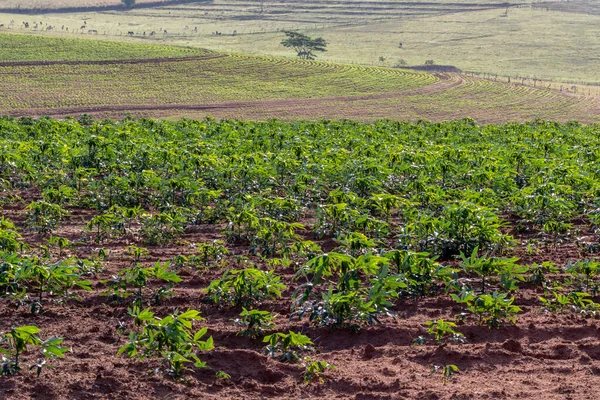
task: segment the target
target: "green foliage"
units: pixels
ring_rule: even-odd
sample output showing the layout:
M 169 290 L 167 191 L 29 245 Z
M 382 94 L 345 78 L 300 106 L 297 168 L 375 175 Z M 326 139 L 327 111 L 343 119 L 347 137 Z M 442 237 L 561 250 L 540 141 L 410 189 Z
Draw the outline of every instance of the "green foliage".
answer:
M 130 357 L 142 359 L 151 358 L 160 358 L 164 365 L 158 369 L 175 378 L 180 378 L 183 374 L 187 364 L 192 364 L 197 368 L 206 368 L 206 363 L 202 362 L 195 352 L 200 351 L 209 351 L 214 348 L 212 336 L 205 340 L 200 340 L 207 334 L 207 327 L 194 332 L 192 325 L 194 321 L 202 321 L 199 311 L 189 310 L 180 314 L 177 310 L 172 314 L 163 318 L 156 317 L 150 309 L 142 310 L 136 306 L 128 310 L 133 319 L 136 329 L 129 333 L 129 342 L 120 348 L 117 353 L 119 355 L 125 353 Z
M 472 292 L 464 291 L 461 295 L 451 294 L 451 297 L 458 303 L 466 304 L 469 311 L 479 317 L 480 324 L 486 324 L 491 328 L 498 328 L 508 322 L 516 322 L 516 316 L 522 309 L 514 304 L 514 297 L 508 298 L 508 294 L 495 292 L 491 294 L 482 294 L 475 296 Z
M 239 318 L 234 321 L 236 325 L 243 327 L 244 329 L 237 333 L 240 335 L 255 338 L 264 334 L 264 329 L 272 329 L 275 325 L 273 316 L 269 311 L 251 310 L 247 310 L 244 306 Z
M 580 290 L 585 292 L 589 292 L 595 295 L 600 291 L 600 288 L 595 279 L 600 273 L 600 262 L 589 259 L 585 259 L 574 262 L 569 261 L 564 271 L 574 276 L 578 283 Z
M 16 230 L 14 224 L 4 217 L 2 216 L 0 219 L 0 251 L 16 252 L 21 249 L 24 245 L 21 241 L 22 237 Z
M 265 354 L 275 358 L 278 354 L 278 360 L 290 362 L 299 360 L 299 353 L 311 351 L 313 343 L 310 338 L 302 334 L 289 331 L 287 334 L 280 332 L 269 335 L 264 337 L 263 342 L 268 344 L 265 349 Z
M 327 42 L 322 38 L 312 38 L 299 32 L 291 31 L 282 31 L 287 36 L 281 43 L 284 47 L 291 48 L 296 51 L 298 58 L 309 60 L 314 60 L 316 56 L 315 52 L 325 52 L 326 50 Z
M 391 270 L 396 272 L 402 279 L 406 286 L 399 293 L 412 297 L 434 295 L 439 291 L 439 287 L 442 282 L 447 282 L 452 278 L 456 271 L 454 269 L 440 265 L 436 260 L 436 257 L 430 257 L 428 253 L 418 253 L 407 250 L 393 250 L 383 254 L 384 257 L 389 260 L 389 266 Z
M 140 232 L 144 242 L 150 245 L 157 245 L 169 243 L 177 235 L 183 233 L 183 218 L 179 216 L 175 216 L 165 213 L 161 213 L 151 216 L 145 216 L 144 222 Z
M 286 289 L 285 285 L 281 283 L 280 277 L 275 275 L 273 271 L 264 272 L 255 268 L 246 268 L 242 270 L 231 270 L 224 273 L 221 279 L 213 280 L 205 291 L 211 301 L 215 304 L 222 306 L 226 305 L 245 306 L 259 303 L 267 299 L 273 299 L 281 297 L 281 291 Z
M 512 241 L 511 237 L 502 233 L 500 229 L 504 226 L 496 214 L 484 207 L 480 207 L 467 202 L 462 202 L 455 205 L 446 206 L 443 210 L 440 218 L 433 220 L 432 226 L 428 232 L 428 236 L 424 237 L 425 242 L 419 243 L 423 250 L 429 251 L 445 259 L 461 253 L 471 253 L 477 247 L 482 250 L 487 250 L 491 249 L 500 250 L 507 247 Z
M 125 233 L 124 220 L 116 214 L 109 212 L 101 214 L 95 216 L 88 222 L 87 227 L 90 231 L 96 230 L 96 236 L 95 241 L 100 244 L 104 239 L 112 237 L 116 233 L 121 234 Z
M 208 268 L 211 262 L 217 262 L 222 260 L 226 256 L 230 254 L 229 250 L 225 247 L 223 241 L 219 240 L 215 240 L 211 242 L 201 243 L 196 245 L 198 257 L 199 257 L 204 268 Z
M 162 300 L 171 296 L 174 284 L 178 283 L 182 280 L 175 272 L 169 271 L 169 263 L 162 263 L 158 261 L 151 267 L 146 267 L 134 261 L 133 266 L 129 268 L 125 268 L 121 270 L 109 280 L 101 281 L 106 285 L 107 290 L 103 295 L 116 300 L 129 297 L 134 295 L 134 303 L 140 308 L 145 300 L 144 291 L 148 286 L 149 281 L 157 281 L 164 285 L 152 291 L 150 295 L 155 305 L 160 305 Z M 134 247 L 131 251 L 139 257 L 145 249 Z
M 481 293 L 486 293 L 487 284 L 489 279 L 493 276 L 500 276 L 500 287 L 507 291 L 511 291 L 518 290 L 517 283 L 526 280 L 526 274 L 529 270 L 528 267 L 515 264 L 518 258 L 510 258 L 488 257 L 484 256 L 478 257 L 479 248 L 475 247 L 470 257 L 467 258 L 462 252 L 460 255 L 462 262 L 460 266 L 465 272 L 477 274 L 481 279 Z
M 27 218 L 26 222 L 27 226 L 41 234 L 45 235 L 53 231 L 64 218 L 71 214 L 59 205 L 46 202 L 46 201 L 41 200 L 39 201 L 34 201 L 26 207 L 27 213 Z
M 245 208 L 241 212 L 230 214 L 228 227 L 224 233 L 227 238 L 228 242 L 243 241 L 250 242 L 250 253 L 259 253 L 264 256 L 270 256 L 278 254 L 286 254 L 291 246 L 296 242 L 300 241 L 299 237 L 296 233 L 296 230 L 304 229 L 304 225 L 299 223 L 279 221 L 269 217 L 260 217 L 256 210 Z
M 303 378 L 304 382 L 308 384 L 316 382 L 321 383 L 321 384 L 325 382 L 325 373 L 329 370 L 334 370 L 337 368 L 335 366 L 327 362 L 323 361 L 316 361 L 308 357 L 302 359 L 302 364 L 306 370 L 303 373 Z
M 215 374 L 216 380 L 228 382 L 231 380 L 231 375 L 223 371 L 219 371 Z
M 19 305 L 27 306 L 33 315 L 43 312 L 44 308 L 44 296 L 61 296 L 65 299 L 72 297 L 74 288 L 91 291 L 91 282 L 81 278 L 86 272 L 74 260 L 70 259 L 47 264 L 42 262 L 39 258 L 22 258 L 15 256 L 4 260 L 4 277 L 5 289 Z M 33 296 L 37 290 L 37 297 Z
M 538 286 L 545 287 L 549 284 L 548 274 L 554 274 L 558 273 L 558 268 L 551 262 L 542 262 L 544 263 L 530 265 L 528 269 L 530 274 L 529 281 Z
M 2 354 L 0 376 L 14 375 L 21 371 L 22 357 L 29 347 L 27 346 L 39 348 L 42 357 L 28 369 L 35 369 L 38 377 L 41 373 L 43 368 L 46 364 L 47 360 L 51 360 L 57 357 L 64 358 L 64 354 L 68 351 L 68 348 L 61 346 L 63 338 L 52 337 L 46 340 L 42 340 L 37 334 L 41 331 L 37 326 L 21 326 L 12 328 L 7 332 L 0 332 L 0 353 Z
M 85 61 L 142 59 L 155 58 L 171 58 L 206 55 L 209 51 L 202 49 L 196 49 L 188 47 L 141 44 L 127 42 L 109 41 L 99 42 L 93 39 L 73 38 L 50 36 L 15 34 L 4 34 L 0 35 L 0 58 L 6 62 L 25 61 Z M 79 117 L 79 122 L 85 126 L 92 126 L 91 119 Z M 47 48 L 53 48 L 52 52 L 40 51 Z
M 448 364 L 443 366 L 434 365 L 431 370 L 430 375 L 432 375 L 438 372 L 440 372 L 442 376 L 442 383 L 445 385 L 456 373 L 460 372 L 459 368 L 456 365 L 452 364 Z
M 65 249 L 71 246 L 72 244 L 67 238 L 56 236 L 51 235 L 48 239 L 48 246 L 55 246 L 59 249 L 58 256 L 59 257 L 63 257 L 64 252 L 64 248 Z
M 434 337 L 435 341 L 440 345 L 448 342 L 459 343 L 464 343 L 466 340 L 463 334 L 454 330 L 457 325 L 452 322 L 448 322 L 442 319 L 435 321 L 427 321 L 425 325 L 428 327 L 427 332 Z
M 573 312 L 579 314 L 584 317 L 596 317 L 600 311 L 600 304 L 594 302 L 589 293 L 572 291 L 565 294 L 564 288 L 557 286 L 551 288 L 547 288 L 544 292 L 544 296 L 539 297 L 544 309 L 551 312 Z
M 297 317 L 301 319 L 308 314 L 309 321 L 318 326 L 328 326 L 334 328 L 348 328 L 356 331 L 364 324 L 372 325 L 379 322 L 382 316 L 395 317 L 394 313 L 388 309 L 392 306 L 391 298 L 397 297 L 397 293 L 381 284 L 376 284 L 369 290 L 358 289 L 354 290 L 334 291 L 332 285 L 327 292 L 322 293 L 321 298 L 309 301 L 296 300 L 295 310 L 290 318 Z

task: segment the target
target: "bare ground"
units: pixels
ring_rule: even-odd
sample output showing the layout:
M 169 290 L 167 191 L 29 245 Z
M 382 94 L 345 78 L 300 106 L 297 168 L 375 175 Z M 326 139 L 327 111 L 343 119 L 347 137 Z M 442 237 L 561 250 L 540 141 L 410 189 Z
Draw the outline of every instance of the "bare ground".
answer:
M 233 308 L 220 309 L 205 302 L 202 291 L 221 271 L 185 271 L 180 274 L 184 281 L 176 286 L 176 295 L 161 306 L 152 308 L 158 315 L 165 315 L 176 309 L 198 308 L 206 319 L 200 326 L 207 326 L 215 342 L 216 349 L 200 357 L 208 363 L 208 369 L 191 371 L 179 382 L 152 372 L 159 364 L 157 360 L 134 361 L 116 355 L 117 349 L 126 342 L 126 337 L 117 334 L 118 322 L 128 320 L 126 306 L 110 304 L 100 295 L 104 286 L 96 280 L 93 292 L 81 292 L 81 301 L 70 301 L 66 304 L 49 304 L 42 315 L 32 316 L 24 309 L 15 310 L 4 300 L 0 300 L 0 331 L 15 325 L 35 324 L 40 327 L 44 336 L 63 336 L 71 351 L 65 360 L 58 361 L 38 378 L 29 370 L 16 377 L 0 378 L 0 399 L 174 399 L 203 398 L 216 399 L 313 398 L 396 399 L 589 399 L 600 397 L 600 323 L 571 314 L 551 314 L 541 311 L 537 297 L 542 293 L 533 286 L 524 285 L 516 296 L 516 302 L 523 310 L 516 324 L 493 330 L 472 321 L 458 327 L 468 340 L 466 344 L 416 346 L 412 341 L 423 332 L 425 321 L 441 318 L 451 319 L 462 310 L 445 295 L 398 302 L 395 306 L 398 318 L 384 320 L 383 324 L 365 328 L 356 333 L 312 327 L 305 321 L 288 320 L 291 294 L 295 285 L 292 268 L 279 268 L 277 272 L 289 287 L 281 300 L 268 302 L 260 308 L 277 314 L 277 331 L 294 330 L 308 335 L 316 343 L 316 352 L 310 357 L 335 364 L 337 370 L 329 372 L 324 383 L 304 384 L 301 377 L 303 369 L 298 365 L 279 362 L 264 355 L 262 342 L 235 335 L 239 329 L 231 323 L 241 310 Z M 176 244 L 163 247 L 149 247 L 150 253 L 143 262 L 167 261 L 176 255 L 190 253 L 188 244 L 221 238 L 221 226 L 199 226 L 189 230 Z M 543 247 L 533 254 L 521 246 L 514 250 L 524 263 L 552 260 L 560 265 L 585 256 L 572 242 Z M 105 279 L 130 264 L 123 248 L 130 244 L 143 245 L 132 236 L 107 241 L 100 246 L 110 251 L 111 256 L 99 278 Z M 93 214 L 85 210 L 73 210 L 72 217 L 55 233 L 75 241 L 87 234 L 83 227 Z M 444 384 L 439 374 L 431 375 L 432 367 L 455 363 L 461 372 Z M 24 222 L 24 203 L 4 207 L 2 214 L 17 223 Z M 88 241 L 75 246 L 70 253 L 86 258 L 98 245 Z M 36 233 L 24 233 L 25 240 L 35 245 L 44 241 Z M 226 383 L 215 378 L 216 371 L 224 371 L 232 376 Z M 246 250 L 243 246 L 232 246 L 233 254 L 244 254 Z M 324 248 L 330 247 L 330 241 L 321 242 Z M 524 240 L 531 238 L 529 233 L 518 238 Z

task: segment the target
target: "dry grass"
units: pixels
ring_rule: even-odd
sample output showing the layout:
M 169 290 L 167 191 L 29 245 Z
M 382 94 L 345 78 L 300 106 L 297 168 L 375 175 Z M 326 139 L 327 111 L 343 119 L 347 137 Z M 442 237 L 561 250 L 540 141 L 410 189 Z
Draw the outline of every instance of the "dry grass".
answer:
M 37 9 L 59 8 L 72 7 L 86 7 L 109 6 L 119 5 L 122 4 L 121 0 L 3 0 L 0 5 L 0 7 L 5 8 Z M 159 1 L 162 0 L 136 0 L 136 3 L 140 4 Z
M 442 0 L 438 2 L 418 3 L 349 0 L 265 1 L 262 12 L 259 0 L 215 0 L 211 2 L 103 13 L 48 14 L 32 17 L 21 15 L 0 14 L 0 23 L 6 26 L 11 19 L 18 21 L 11 31 L 25 32 L 20 23 L 26 18 L 37 19 L 60 29 L 52 32 L 28 32 L 43 35 L 85 36 L 89 28 L 100 32 L 93 38 L 130 41 L 150 41 L 169 44 L 200 47 L 220 51 L 294 57 L 293 53 L 281 46 L 282 29 L 296 29 L 314 36 L 322 36 L 329 42 L 328 51 L 318 58 L 328 61 L 391 66 L 403 60 L 410 65 L 419 65 L 432 58 L 436 63 L 454 65 L 463 70 L 557 81 L 600 84 L 600 48 L 596 45 L 600 33 L 600 16 L 594 14 L 596 9 L 590 0 L 574 0 L 567 3 L 552 3 L 548 8 L 510 7 L 507 17 L 502 17 L 507 10 L 494 0 Z M 118 0 L 59 0 L 52 5 L 93 4 L 119 4 Z M 51 2 L 38 0 L 6 0 L 2 5 L 47 6 Z M 80 30 L 83 20 L 87 21 L 86 30 Z M 160 33 L 150 38 L 151 31 Z M 127 34 L 134 31 L 134 38 Z M 166 29 L 169 35 L 161 34 Z M 218 31 L 223 35 L 212 35 Z

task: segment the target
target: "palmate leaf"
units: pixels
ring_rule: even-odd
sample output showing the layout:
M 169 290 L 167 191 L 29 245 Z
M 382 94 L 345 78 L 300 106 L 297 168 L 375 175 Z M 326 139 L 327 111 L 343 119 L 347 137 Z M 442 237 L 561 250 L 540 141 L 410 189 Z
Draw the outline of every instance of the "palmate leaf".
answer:
M 40 332 L 40 329 L 36 326 L 20 326 L 22 327 L 13 328 L 13 331 L 12 329 L 14 335 L 20 337 L 25 337 L 35 335 Z
M 181 314 L 177 317 L 180 320 L 201 320 L 204 318 L 200 317 L 200 312 L 196 310 L 187 310 L 187 311 Z
M 167 352 L 163 353 L 163 357 L 170 360 L 173 363 L 177 362 L 178 363 L 184 363 L 191 362 L 188 358 L 177 352 L 171 351 L 172 352 Z
M 51 358 L 55 357 L 64 358 L 64 354 L 70 349 L 66 348 L 68 347 L 60 346 L 64 339 L 56 337 L 52 337 L 42 342 L 42 352 L 47 358 Z
M 208 329 L 206 327 L 196 332 L 196 333 L 194 336 L 194 342 L 198 342 L 207 332 Z
M 201 341 L 197 341 L 196 344 L 199 350 L 204 351 L 209 351 L 213 349 L 214 349 L 214 343 L 213 338 L 211 335 L 207 340 L 203 342 Z
M 92 284 L 92 282 L 88 280 L 83 280 L 85 281 L 79 281 L 75 282 L 75 285 L 82 289 L 87 291 L 91 291 L 93 290 L 91 286 Z
M 20 351 L 24 350 L 28 344 L 35 345 L 39 345 L 43 342 L 35 335 L 40 332 L 40 329 L 35 326 L 23 326 L 21 327 L 13 328 L 10 334 L 13 338 L 15 342 L 15 347 Z
M 155 278 L 170 282 L 177 283 L 181 282 L 182 280 L 176 273 L 168 270 L 171 264 L 167 263 L 163 263 L 157 262 L 154 267 L 153 272 Z

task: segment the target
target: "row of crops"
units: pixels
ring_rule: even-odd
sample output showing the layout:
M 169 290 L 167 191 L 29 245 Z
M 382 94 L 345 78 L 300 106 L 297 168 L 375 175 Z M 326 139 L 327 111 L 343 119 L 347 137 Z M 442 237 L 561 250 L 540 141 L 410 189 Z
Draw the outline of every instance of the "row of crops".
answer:
M 47 62 L 68 61 L 130 60 L 139 59 L 173 58 L 200 56 L 212 53 L 204 49 L 171 46 L 139 44 L 97 40 L 51 37 L 44 37 L 31 35 L 11 34 L 2 33 L 0 37 L 0 59 L 2 63 L 19 62 L 32 62 L 43 61 Z M 49 47 L 53 51 L 46 51 Z
M 153 62 L 130 64 L 116 63 L 112 64 L 0 66 L 0 109 L 9 112 L 27 110 L 66 109 L 76 107 L 122 107 L 164 105 L 172 105 L 175 109 L 177 104 L 205 105 L 227 101 L 249 101 L 298 98 L 314 98 L 336 96 L 351 96 L 387 92 L 395 92 L 425 86 L 438 80 L 434 75 L 409 71 L 314 62 L 306 64 L 299 62 L 284 62 L 280 59 L 261 57 L 237 56 L 224 56 L 218 58 L 157 63 Z
M 239 312 L 238 333 L 265 343 L 265 353 L 284 362 L 303 362 L 307 381 L 321 380 L 332 366 L 325 360 L 305 358 L 314 342 L 296 330 L 281 331 L 268 304 L 284 303 L 284 318 L 319 329 L 359 330 L 396 319 L 405 301 L 445 296 L 460 312 L 428 323 L 414 345 L 464 343 L 461 326 L 470 325 L 500 329 L 517 322 L 522 310 L 518 292 L 525 286 L 537 292 L 534 307 L 544 312 L 569 313 L 592 319 L 599 313 L 598 295 L 600 204 L 598 126 L 537 121 L 530 123 L 480 126 L 470 119 L 442 123 L 381 121 L 371 124 L 342 121 L 284 123 L 276 120 L 262 123 L 206 119 L 169 122 L 150 119 L 94 122 L 86 115 L 77 120 L 0 118 L 0 207 L 15 218 L 0 217 L 0 306 L 26 315 L 27 324 L 11 327 L 11 319 L 0 322 L 1 375 L 19 374 L 28 349 L 41 348 L 43 358 L 63 357 L 68 353 L 61 337 L 45 339 L 35 320 L 52 307 L 77 307 L 78 300 L 94 294 L 119 311 L 121 343 L 113 353 L 146 360 L 177 379 L 190 367 L 206 367 L 201 355 L 217 345 L 201 325 L 200 303 L 183 312 L 175 306 L 180 284 L 191 276 L 209 273 L 214 278 L 202 289 L 202 305 Z M 566 244 L 575 244 L 579 255 L 571 260 L 523 262 L 519 257 L 541 259 L 540 251 Z M 220 240 L 182 243 L 190 232 L 209 228 Z M 186 250 L 150 263 L 147 249 L 178 248 Z M 108 249 L 121 251 L 117 269 L 107 267 L 112 256 Z M 447 365 L 441 370 L 445 380 L 456 372 L 456 365 Z M 31 366 L 40 373 L 46 361 L 41 360 Z M 228 373 L 219 370 L 218 379 L 227 379 Z M 85 219 L 74 223 L 74 214 Z

